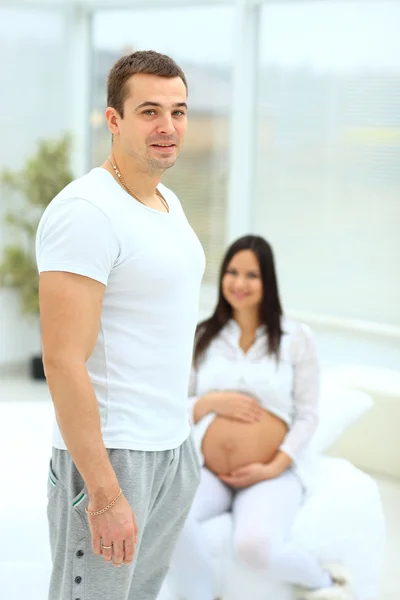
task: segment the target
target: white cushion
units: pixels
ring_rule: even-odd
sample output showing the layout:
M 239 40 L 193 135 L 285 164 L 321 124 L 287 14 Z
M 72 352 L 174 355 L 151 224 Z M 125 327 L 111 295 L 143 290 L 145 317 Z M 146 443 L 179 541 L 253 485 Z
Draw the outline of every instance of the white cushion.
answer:
M 379 473 L 386 476 L 400 478 L 400 461 L 398 424 L 400 423 L 400 371 L 362 365 L 343 365 L 330 371 L 331 376 L 341 384 L 367 394 L 372 398 L 374 404 L 373 408 L 366 417 L 361 419 L 329 449 L 329 454 L 346 458 L 361 468 L 369 472 Z
M 400 371 L 396 370 L 378 367 L 362 365 L 358 365 L 346 364 L 331 370 L 330 374 L 339 381 L 351 388 L 358 389 L 368 392 L 373 396 L 383 394 L 386 396 L 399 400 L 400 398 Z
M 321 383 L 320 406 L 319 410 L 320 416 L 318 426 L 307 451 L 312 454 L 318 454 L 326 451 L 344 432 L 349 427 L 359 419 L 369 410 L 373 407 L 373 400 L 369 395 L 363 392 L 349 388 L 335 379 L 335 377 L 327 373 L 323 373 Z

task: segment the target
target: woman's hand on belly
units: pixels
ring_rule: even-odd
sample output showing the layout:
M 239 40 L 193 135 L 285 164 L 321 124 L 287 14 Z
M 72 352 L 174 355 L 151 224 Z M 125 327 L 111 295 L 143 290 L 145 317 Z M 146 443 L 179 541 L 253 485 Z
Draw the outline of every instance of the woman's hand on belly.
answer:
M 237 469 L 254 463 L 267 464 L 275 457 L 286 435 L 288 427 L 281 419 L 262 409 L 262 416 L 259 422 L 249 424 L 217 416 L 209 426 L 202 441 L 202 448 L 205 464 L 209 469 L 218 475 L 229 475 Z
M 260 420 L 262 413 L 262 409 L 255 398 L 247 394 L 232 390 L 228 391 L 215 391 L 209 392 L 199 398 L 194 406 L 193 413 L 193 419 L 195 424 L 201 420 L 206 415 L 210 413 L 215 413 L 220 417 L 244 423 L 255 423 Z
M 267 464 L 257 462 L 237 468 L 227 475 L 219 475 L 219 478 L 225 483 L 234 488 L 245 488 L 259 482 L 275 478 L 282 474 L 292 463 L 292 459 L 283 452 L 278 452 L 275 458 Z
M 239 468 L 235 470 L 231 473 L 226 475 L 219 475 L 220 479 L 225 483 L 234 488 L 245 488 L 265 480 L 273 478 L 273 475 L 270 469 L 268 469 L 268 465 L 256 462 Z
M 223 391 L 221 392 L 214 392 L 215 411 L 219 416 L 233 420 L 248 423 L 252 423 L 259 422 L 262 416 L 263 410 L 255 398 L 244 393 L 233 391 Z

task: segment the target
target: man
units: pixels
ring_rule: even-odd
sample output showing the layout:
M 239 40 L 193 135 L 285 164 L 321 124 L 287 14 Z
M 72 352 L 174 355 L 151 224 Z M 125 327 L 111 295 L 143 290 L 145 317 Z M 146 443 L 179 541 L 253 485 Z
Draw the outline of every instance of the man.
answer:
M 168 57 L 148 50 L 123 57 L 112 67 L 108 80 L 107 124 L 113 138 L 111 154 L 104 164 L 68 185 L 47 207 L 36 233 L 44 367 L 56 414 L 48 489 L 48 515 L 53 567 L 48 600 L 154 600 L 158 593 L 177 537 L 188 512 L 198 482 L 199 467 L 189 434 L 187 393 L 201 279 L 204 269 L 204 253 L 185 217 L 177 197 L 159 182 L 164 171 L 174 165 L 187 129 L 187 87 L 183 71 Z

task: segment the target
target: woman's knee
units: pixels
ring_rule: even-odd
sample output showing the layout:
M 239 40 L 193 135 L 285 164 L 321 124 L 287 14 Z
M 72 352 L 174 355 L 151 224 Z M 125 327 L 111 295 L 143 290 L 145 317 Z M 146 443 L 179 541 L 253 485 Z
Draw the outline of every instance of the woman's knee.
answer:
M 261 532 L 253 531 L 254 532 L 249 532 L 244 536 L 236 537 L 234 540 L 234 553 L 240 562 L 248 567 L 259 570 L 266 570 L 269 568 L 271 560 L 271 542 L 269 537 Z

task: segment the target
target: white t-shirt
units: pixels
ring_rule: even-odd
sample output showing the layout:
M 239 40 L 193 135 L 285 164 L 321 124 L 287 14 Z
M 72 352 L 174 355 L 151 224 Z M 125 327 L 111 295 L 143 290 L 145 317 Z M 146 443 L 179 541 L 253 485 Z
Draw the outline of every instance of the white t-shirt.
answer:
M 109 448 L 155 451 L 177 448 L 190 433 L 187 411 L 187 394 L 195 329 L 198 316 L 200 286 L 205 264 L 204 252 L 198 239 L 188 223 L 178 199 L 166 186 L 158 186 L 170 208 L 169 214 L 145 206 L 134 199 L 121 188 L 110 173 L 101 168 L 96 168 L 63 189 L 45 210 L 39 225 L 36 242 L 36 252 L 39 271 L 65 271 L 87 276 L 106 285 L 98 338 L 87 367 L 99 405 L 104 445 Z M 53 446 L 66 449 L 56 421 L 54 425 Z

